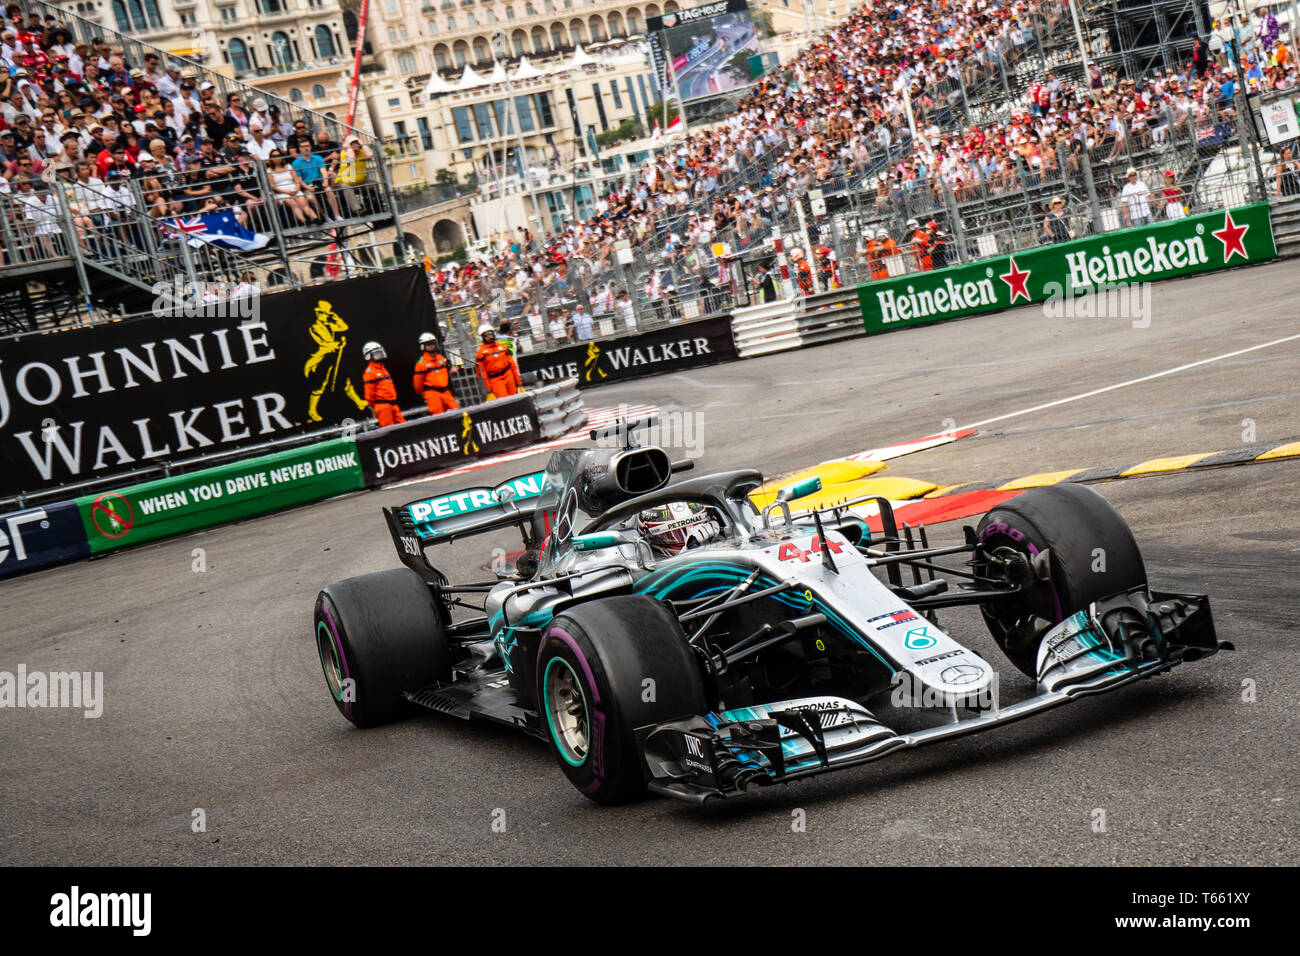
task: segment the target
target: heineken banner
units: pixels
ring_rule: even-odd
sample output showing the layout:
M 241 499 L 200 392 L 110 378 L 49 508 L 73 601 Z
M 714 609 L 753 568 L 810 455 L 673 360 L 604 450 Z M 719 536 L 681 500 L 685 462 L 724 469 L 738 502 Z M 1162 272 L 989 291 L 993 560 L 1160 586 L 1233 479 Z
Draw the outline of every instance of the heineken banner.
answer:
M 181 460 L 272 440 L 364 416 L 362 343 L 375 339 L 387 349 L 387 363 L 403 407 L 421 404 L 412 382 L 420 332 L 436 330 L 435 313 L 422 269 L 411 267 L 371 276 L 185 310 L 158 308 L 155 315 L 122 322 L 38 333 L 0 341 L 0 497 L 110 476 L 166 461 Z
M 355 442 L 341 438 L 191 473 L 78 498 L 76 502 L 91 553 L 98 553 L 257 515 L 285 507 L 307 503 L 362 488 L 363 478 Z
M 630 378 L 705 365 L 738 358 L 731 330 L 731 317 L 723 316 L 674 324 L 664 327 L 567 347 L 543 353 L 529 353 L 518 356 L 519 371 L 537 373 L 543 384 L 568 378 L 576 378 L 580 388 L 622 381 Z
M 482 456 L 521 447 L 538 440 L 537 417 L 530 395 L 521 395 L 364 433 L 357 437 L 357 445 L 367 485 L 371 486 L 453 467 Z
M 1276 252 L 1267 203 L 1263 203 L 1203 214 L 1049 246 L 929 272 L 911 274 L 858 286 L 858 295 L 866 332 L 873 333 L 927 322 L 1004 309 L 1021 302 L 1030 303 L 1100 291 L 1120 285 L 1202 273 L 1276 258 Z

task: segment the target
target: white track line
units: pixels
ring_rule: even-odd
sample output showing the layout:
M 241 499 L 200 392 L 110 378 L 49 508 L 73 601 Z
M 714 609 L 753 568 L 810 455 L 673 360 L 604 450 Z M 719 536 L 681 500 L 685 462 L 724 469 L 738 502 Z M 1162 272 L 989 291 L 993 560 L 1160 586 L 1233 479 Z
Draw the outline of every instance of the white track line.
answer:
M 1133 385 L 1150 381 L 1212 363 L 1292 341 L 1300 340 L 1300 333 L 1189 363 L 1148 375 L 1114 384 L 1076 395 L 975 422 L 962 426 L 962 428 L 974 428 L 1077 401 Z
M 976 433 L 976 429 L 970 428 L 940 434 L 870 450 L 847 456 L 849 460 L 865 461 L 870 460 L 889 460 L 956 441 Z

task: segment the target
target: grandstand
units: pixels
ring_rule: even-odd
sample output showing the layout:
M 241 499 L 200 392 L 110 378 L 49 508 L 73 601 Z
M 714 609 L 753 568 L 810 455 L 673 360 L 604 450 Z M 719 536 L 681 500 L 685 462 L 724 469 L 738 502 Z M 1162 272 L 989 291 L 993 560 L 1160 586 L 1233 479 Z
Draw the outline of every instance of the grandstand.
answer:
M 777 238 L 813 266 L 805 288 L 792 276 L 781 291 L 796 295 L 850 287 L 869 278 L 863 240 L 883 229 L 904 248 L 889 264 L 890 275 L 924 268 L 926 257 L 912 254 L 912 220 L 938 223 L 949 264 L 1042 245 L 1051 200 L 1063 198 L 1069 234 L 1086 236 L 1130 225 L 1120 193 L 1134 167 L 1161 215 L 1194 212 L 1268 198 L 1274 190 L 1270 155 L 1258 156 L 1235 73 L 1224 64 L 1193 73 L 1190 50 L 1204 16 L 1191 0 L 1094 1 L 1081 4 L 1079 27 L 1066 3 L 1046 0 L 1012 5 L 989 17 L 969 2 L 943 4 L 945 31 L 940 35 L 926 6 L 903 4 L 868 5 L 813 42 L 777 79 L 765 79 L 733 102 L 731 116 L 665 144 L 648 163 L 614 184 L 592 218 L 547 237 L 527 236 L 435 279 L 440 307 L 469 341 L 478 321 L 506 322 L 525 348 L 546 349 L 586 339 L 571 321 L 578 304 L 596 316 L 595 337 L 672 323 L 748 304 L 752 263 L 774 259 Z M 1252 93 L 1279 95 L 1296 85 L 1294 61 L 1275 45 L 1250 55 L 1268 62 L 1267 75 L 1251 82 Z M 628 292 L 632 307 L 609 308 L 610 292 Z
M 42 30 L 22 36 L 30 64 L 19 62 L 11 81 L 17 89 L 50 77 L 72 95 L 50 103 L 51 129 L 78 134 L 73 153 L 48 157 L 43 170 L 9 176 L 6 214 L 0 217 L 0 332 L 12 332 L 144 312 L 156 302 L 159 284 L 210 298 L 240 286 L 267 291 L 382 268 L 405 257 L 400 243 L 377 243 L 372 234 L 388 226 L 402 235 L 382 146 L 373 136 L 97 23 L 37 0 L 21 4 L 25 21 L 41 23 Z M 327 174 L 295 185 L 288 162 L 264 162 L 305 131 Z M 119 132 L 128 145 L 124 175 L 112 178 L 101 139 L 92 135 L 95 125 Z M 185 123 L 156 91 L 192 84 L 193 116 Z M 233 127 L 236 138 L 214 145 L 213 155 L 205 158 L 204 136 Z M 86 75 L 56 72 L 71 54 Z M 242 123 L 226 118 L 231 103 L 243 106 Z M 83 158 L 93 164 L 88 176 L 80 176 L 75 164 Z M 207 112 L 208 101 L 221 107 L 213 120 Z M 148 149 L 153 138 L 163 139 L 161 150 Z M 153 62 L 153 75 L 135 75 Z

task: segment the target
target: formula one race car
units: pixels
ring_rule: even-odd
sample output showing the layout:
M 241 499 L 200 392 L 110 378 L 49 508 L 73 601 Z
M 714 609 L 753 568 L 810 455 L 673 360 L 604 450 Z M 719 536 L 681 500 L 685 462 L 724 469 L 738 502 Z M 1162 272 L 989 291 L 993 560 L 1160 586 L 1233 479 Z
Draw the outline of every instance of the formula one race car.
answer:
M 753 502 L 763 476 L 749 469 L 671 481 L 691 465 L 634 439 L 635 422 L 617 424 L 612 447 L 557 450 L 544 470 L 500 483 L 421 499 L 384 512 L 404 568 L 350 578 L 322 590 L 315 605 L 316 642 L 329 690 L 345 718 L 367 728 L 427 709 L 508 724 L 547 741 L 571 783 L 592 800 L 614 804 L 650 791 L 695 802 L 860 764 L 899 750 L 999 726 L 1085 695 L 1102 693 L 1231 647 L 1217 641 L 1207 597 L 1150 590 L 1140 552 L 1126 523 L 1098 493 L 1073 483 L 1030 490 L 993 508 L 958 544 L 931 548 L 924 529 L 898 528 L 888 500 L 872 497 L 801 512 L 791 505 L 821 488 L 817 478 L 787 485 L 762 509 Z M 513 526 L 522 534 L 523 552 L 493 582 L 454 585 L 427 560 L 426 547 Z M 1018 701 L 1000 701 L 997 668 L 939 628 L 937 610 L 975 604 L 1008 661 L 1038 684 Z

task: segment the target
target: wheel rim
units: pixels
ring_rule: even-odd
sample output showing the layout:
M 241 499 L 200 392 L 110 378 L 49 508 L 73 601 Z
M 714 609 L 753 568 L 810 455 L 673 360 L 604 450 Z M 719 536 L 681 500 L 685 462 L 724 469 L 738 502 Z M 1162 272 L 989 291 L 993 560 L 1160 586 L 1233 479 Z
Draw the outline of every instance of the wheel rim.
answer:
M 981 611 L 997 644 L 1027 671 L 1034 668 L 1037 651 L 1037 640 L 1060 619 L 1053 620 L 1052 607 L 1057 603 L 1054 589 L 1045 582 L 1035 582 L 1021 596 L 1002 603 L 996 610 L 982 606 Z M 999 544 L 992 548 L 992 553 L 1004 557 L 1014 554 L 1030 557 L 1024 551 L 1010 544 Z
M 585 763 L 589 752 L 589 714 L 584 690 L 572 667 L 561 658 L 553 658 L 547 665 L 544 678 L 546 712 L 551 735 L 563 760 L 576 767 Z
M 342 702 L 343 666 L 336 643 L 324 621 L 317 623 L 317 645 L 322 668 L 330 691 L 336 701 Z

